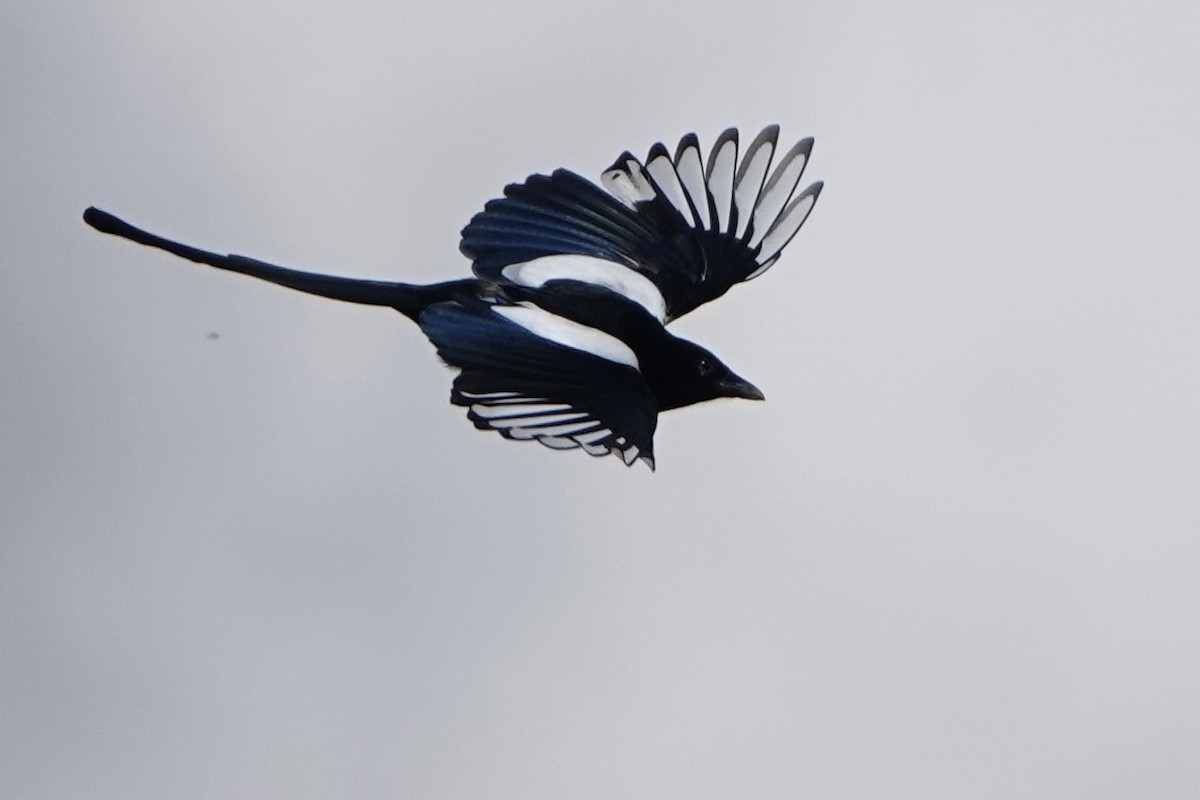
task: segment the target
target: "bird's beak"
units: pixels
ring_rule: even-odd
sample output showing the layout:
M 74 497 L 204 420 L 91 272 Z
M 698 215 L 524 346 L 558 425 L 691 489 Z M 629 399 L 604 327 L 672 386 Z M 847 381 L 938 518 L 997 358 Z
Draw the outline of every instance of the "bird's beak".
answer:
M 721 381 L 719 385 L 722 391 L 722 396 L 729 397 L 761 401 L 765 400 L 765 397 L 759 389 L 747 381 L 735 376 L 729 379 Z

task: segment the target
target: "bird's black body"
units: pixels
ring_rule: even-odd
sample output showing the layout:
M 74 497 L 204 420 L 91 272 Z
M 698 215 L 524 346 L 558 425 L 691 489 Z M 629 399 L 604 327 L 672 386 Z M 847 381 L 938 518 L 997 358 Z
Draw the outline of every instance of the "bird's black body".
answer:
M 475 277 L 428 285 L 353 279 L 292 270 L 245 257 L 208 252 L 145 232 L 97 208 L 88 208 L 83 219 L 94 228 L 198 262 L 332 299 L 394 308 L 418 324 L 446 363 L 461 370 L 452 390 L 452 403 L 465 406 L 474 425 L 516 440 L 533 439 L 555 449 L 581 448 L 592 455 L 619 454 L 627 465 L 640 458 L 653 468 L 653 436 L 659 412 L 721 397 L 763 398 L 761 393 L 700 346 L 670 334 L 665 324 L 768 268 L 806 218 L 821 189 L 820 182 L 793 197 L 813 140 L 801 141 L 787 153 L 767 180 L 778 131 L 773 125 L 757 137 L 738 166 L 736 129 L 723 132 L 703 169 L 695 135 L 684 137 L 672 159 L 660 143 L 650 150 L 645 165 L 626 152 L 603 177 L 607 191 L 564 169 L 507 187 L 503 198 L 490 202 L 464 229 L 461 250 L 471 259 Z

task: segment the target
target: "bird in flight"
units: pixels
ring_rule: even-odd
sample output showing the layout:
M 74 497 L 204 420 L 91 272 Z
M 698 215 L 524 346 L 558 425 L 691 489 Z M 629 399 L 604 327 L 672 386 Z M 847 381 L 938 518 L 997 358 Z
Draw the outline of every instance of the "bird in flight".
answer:
M 813 145 L 811 137 L 794 144 L 772 167 L 780 129 L 772 124 L 759 133 L 739 158 L 738 131 L 730 127 L 719 136 L 704 161 L 696 134 L 684 135 L 672 154 L 663 143 L 654 144 L 644 161 L 625 151 L 601 177 L 602 187 L 564 168 L 505 188 L 503 197 L 488 202 L 462 231 L 460 249 L 472 262 L 473 277 L 426 285 L 346 278 L 294 270 L 243 256 L 212 253 L 152 234 L 92 206 L 82 216 L 90 227 L 197 262 L 327 298 L 393 308 L 418 324 L 446 363 L 460 371 L 452 383 L 451 404 L 465 407 L 473 425 L 512 440 L 534 440 L 554 449 L 580 449 L 594 456 L 616 454 L 628 466 L 640 459 L 654 470 L 653 436 L 660 412 L 722 397 L 763 400 L 762 393 L 703 347 L 669 333 L 670 322 L 768 269 L 802 226 L 824 185 L 819 181 L 796 193 Z

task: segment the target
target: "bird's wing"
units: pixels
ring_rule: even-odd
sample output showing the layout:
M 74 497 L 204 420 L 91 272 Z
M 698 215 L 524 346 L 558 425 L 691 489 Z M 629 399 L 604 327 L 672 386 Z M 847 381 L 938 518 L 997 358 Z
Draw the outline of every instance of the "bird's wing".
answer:
M 601 177 L 605 190 L 567 169 L 507 186 L 504 197 L 489 202 L 462 232 L 461 250 L 472 260 L 475 273 L 484 279 L 535 286 L 558 277 L 606 285 L 644 306 L 665 323 L 725 293 L 733 284 L 755 278 L 772 265 L 808 216 L 823 186 L 819 181 L 796 194 L 814 140 L 805 138 L 791 148 L 772 171 L 779 127 L 770 125 L 755 138 L 739 161 L 737 129 L 722 132 L 704 164 L 696 134 L 684 136 L 672 156 L 661 142 L 652 146 L 644 163 L 626 151 Z
M 536 440 L 553 449 L 581 448 L 593 456 L 616 454 L 629 466 L 638 458 L 654 469 L 653 436 L 657 420 L 657 406 L 630 350 L 612 337 L 532 307 L 466 302 L 436 303 L 421 314 L 419 324 L 447 363 L 462 370 L 452 386 L 451 403 L 468 408 L 468 416 L 478 429 L 493 429 L 509 440 Z

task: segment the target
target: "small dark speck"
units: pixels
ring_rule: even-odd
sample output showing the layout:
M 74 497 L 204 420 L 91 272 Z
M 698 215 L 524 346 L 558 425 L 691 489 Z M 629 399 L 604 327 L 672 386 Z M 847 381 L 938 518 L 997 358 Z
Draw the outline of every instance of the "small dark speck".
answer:
M 207 340 L 212 340 L 214 341 L 220 339 L 220 334 L 217 332 L 209 332 L 206 336 Z

